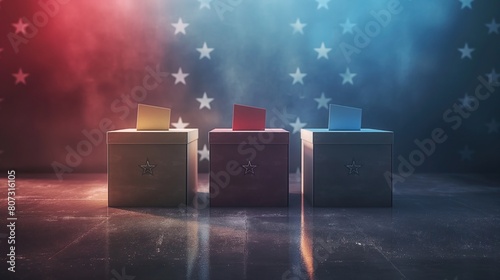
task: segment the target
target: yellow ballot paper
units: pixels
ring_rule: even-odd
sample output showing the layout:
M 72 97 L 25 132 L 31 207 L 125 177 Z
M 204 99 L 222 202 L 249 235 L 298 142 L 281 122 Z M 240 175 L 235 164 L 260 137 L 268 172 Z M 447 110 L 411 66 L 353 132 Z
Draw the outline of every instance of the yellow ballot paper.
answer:
M 171 111 L 169 108 L 165 108 L 161 107 L 142 104 L 138 104 L 137 117 L 137 123 L 136 130 L 169 130 L 170 122 L 170 117 Z

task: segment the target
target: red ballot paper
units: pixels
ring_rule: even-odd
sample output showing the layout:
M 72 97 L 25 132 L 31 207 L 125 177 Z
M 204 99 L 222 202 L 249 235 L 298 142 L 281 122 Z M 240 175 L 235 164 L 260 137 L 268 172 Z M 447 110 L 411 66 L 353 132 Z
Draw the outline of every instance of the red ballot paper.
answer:
M 265 125 L 266 109 L 260 108 L 235 104 L 233 111 L 233 125 L 232 130 L 265 130 Z

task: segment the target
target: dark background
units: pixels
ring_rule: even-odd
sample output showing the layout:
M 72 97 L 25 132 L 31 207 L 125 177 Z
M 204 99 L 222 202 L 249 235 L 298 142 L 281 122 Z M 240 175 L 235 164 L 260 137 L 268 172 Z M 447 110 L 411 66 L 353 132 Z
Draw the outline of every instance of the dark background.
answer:
M 115 129 L 135 127 L 136 109 L 116 112 L 111 105 L 123 95 L 129 95 L 134 87 L 141 85 L 148 67 L 175 74 L 180 67 L 187 74 L 186 84 L 174 84 L 175 79 L 169 75 L 156 89 L 150 90 L 142 103 L 172 108 L 172 123 L 180 118 L 192 128 L 200 128 L 199 150 L 208 144 L 208 130 L 231 126 L 232 104 L 238 103 L 267 108 L 268 124 L 274 118 L 279 125 L 292 132 L 297 118 L 308 128 L 327 126 L 327 110 L 315 101 L 322 93 L 334 103 L 363 108 L 363 127 L 395 131 L 394 162 L 399 165 L 399 155 L 406 159 L 416 147 L 414 140 L 429 138 L 434 128 L 443 128 L 447 137 L 415 172 L 500 172 L 500 136 L 497 124 L 500 120 L 500 87 L 485 100 L 463 101 L 465 95 L 473 96 L 480 77 L 493 84 L 488 74 L 500 72 L 500 34 L 488 31 L 487 23 L 500 22 L 500 1 L 473 1 L 470 8 L 458 1 L 400 1 L 398 13 L 364 46 L 356 45 L 357 32 L 345 32 L 341 25 L 348 19 L 363 31 L 374 19 L 373 13 L 388 9 L 391 1 L 329 1 L 327 10 L 315 1 L 213 0 L 209 10 L 196 0 L 168 1 L 97 0 L 79 1 L 25 1 L 3 0 L 0 4 L 0 106 L 0 169 L 36 172 L 52 172 L 55 163 L 67 166 L 73 172 L 106 172 L 106 143 L 102 138 L 74 167 L 67 164 L 66 155 L 87 137 L 82 132 L 99 129 L 100 120 L 109 119 Z M 464 108 L 470 115 L 455 129 L 443 119 L 443 114 L 455 105 Z M 300 168 L 300 133 L 290 133 L 291 173 Z M 209 108 L 200 109 L 197 99 L 205 93 L 214 100 Z M 302 83 L 293 84 L 291 75 L 298 67 L 307 74 Z M 323 43 L 329 48 L 328 59 L 318 59 L 315 49 Z M 197 49 L 205 43 L 212 49 L 211 59 L 201 58 Z M 173 25 L 180 18 L 189 25 L 184 33 L 175 34 Z M 25 83 L 16 84 L 13 75 L 20 69 L 29 74 Z M 15 33 L 14 25 L 21 18 L 30 25 L 24 33 Z M 340 75 L 347 69 L 356 74 L 352 84 L 344 83 Z M 299 18 L 305 25 L 302 35 L 289 26 Z M 469 58 L 461 58 L 460 50 L 466 43 L 474 50 Z M 348 57 L 342 52 L 348 45 L 359 50 Z M 50 3 L 53 14 L 49 16 L 40 3 Z M 200 162 L 200 172 L 208 171 L 208 160 Z M 279 118 L 277 112 L 287 111 L 288 118 Z

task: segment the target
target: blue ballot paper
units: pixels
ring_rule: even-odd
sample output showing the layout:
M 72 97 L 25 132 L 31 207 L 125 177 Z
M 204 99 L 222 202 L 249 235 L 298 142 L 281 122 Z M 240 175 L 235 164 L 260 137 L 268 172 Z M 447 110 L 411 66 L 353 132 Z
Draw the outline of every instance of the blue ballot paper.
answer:
M 361 130 L 361 123 L 362 109 L 358 108 L 339 105 L 333 104 L 329 104 L 329 117 L 328 130 Z

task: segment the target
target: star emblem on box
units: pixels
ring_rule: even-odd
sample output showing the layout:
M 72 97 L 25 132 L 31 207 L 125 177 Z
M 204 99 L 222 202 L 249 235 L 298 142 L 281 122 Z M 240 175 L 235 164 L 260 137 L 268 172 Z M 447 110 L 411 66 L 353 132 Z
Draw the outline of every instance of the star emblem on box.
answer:
M 142 175 L 154 175 L 153 172 L 153 170 L 156 166 L 156 164 L 152 164 L 148 161 L 150 160 L 148 159 L 146 160 L 146 164 L 142 164 L 138 166 L 142 168 Z
M 359 168 L 363 167 L 359 164 L 356 164 L 355 160 L 353 159 L 351 163 L 344 166 L 349 169 L 348 174 L 349 175 L 359 175 Z
M 257 165 L 252 165 L 251 161 L 248 161 L 248 164 L 244 165 L 241 166 L 245 169 L 244 174 L 244 175 L 249 174 L 255 175 L 255 170 L 253 169 L 257 167 Z

